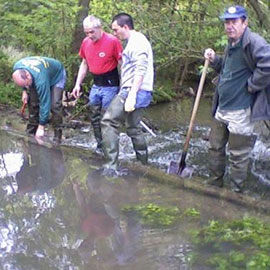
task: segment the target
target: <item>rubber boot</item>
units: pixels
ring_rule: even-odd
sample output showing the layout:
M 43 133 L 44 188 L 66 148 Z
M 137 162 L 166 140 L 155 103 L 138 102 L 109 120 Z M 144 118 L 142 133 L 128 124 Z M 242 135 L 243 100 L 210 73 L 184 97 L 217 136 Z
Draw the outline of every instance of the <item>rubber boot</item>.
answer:
M 131 139 L 133 144 L 134 152 L 135 150 L 137 160 L 140 161 L 143 165 L 147 165 L 148 163 L 148 153 L 146 141 L 143 133 L 142 128 L 140 125 L 140 122 L 142 118 L 142 109 L 136 109 L 136 110 L 130 113 L 128 113 L 127 118 L 127 134 Z
M 229 137 L 229 151 L 230 155 L 229 158 L 230 166 L 229 177 L 232 190 L 236 192 L 243 192 L 243 188 L 245 180 L 246 180 L 249 162 L 251 152 L 255 144 L 256 140 L 256 136 L 254 135 L 246 136 L 248 135 L 242 135 L 231 133 Z
M 214 185 L 219 187 L 223 187 L 224 183 L 223 177 L 224 177 L 226 165 L 226 145 L 228 141 L 229 136 L 229 132 L 226 125 L 223 123 L 214 119 L 212 123 L 210 135 L 209 140 L 210 144 L 209 153 L 210 158 L 209 162 L 210 166 L 210 180 L 207 181 L 208 184 Z
M 28 104 L 29 118 L 28 123 L 26 127 L 26 133 L 29 135 L 35 135 L 36 131 L 38 127 L 39 121 L 39 102 L 36 90 L 34 88 L 30 88 L 29 94 L 28 97 Z
M 94 136 L 97 142 L 96 153 L 100 154 L 103 153 L 102 146 L 102 140 L 101 123 L 102 113 L 101 109 L 101 105 L 90 105 L 91 115 L 91 123 L 93 128 Z
M 63 90 L 62 88 L 54 87 L 53 88 L 51 92 L 51 114 L 52 112 L 51 122 L 54 129 L 62 129 L 63 123 L 63 109 L 62 102 Z
M 62 139 L 62 129 L 54 129 L 54 135 L 53 142 L 56 144 L 60 144 Z
M 107 161 L 105 168 L 111 169 L 116 171 L 118 168 L 119 144 L 119 130 L 125 120 L 126 113 L 124 110 L 124 104 L 123 100 L 120 96 L 116 96 L 113 100 L 108 108 L 105 113 L 101 121 L 101 126 L 103 142 L 102 142 L 104 154 Z
M 26 129 L 26 133 L 29 135 L 35 135 L 37 130 L 38 126 L 37 124 L 33 125 L 29 123 L 28 122 Z

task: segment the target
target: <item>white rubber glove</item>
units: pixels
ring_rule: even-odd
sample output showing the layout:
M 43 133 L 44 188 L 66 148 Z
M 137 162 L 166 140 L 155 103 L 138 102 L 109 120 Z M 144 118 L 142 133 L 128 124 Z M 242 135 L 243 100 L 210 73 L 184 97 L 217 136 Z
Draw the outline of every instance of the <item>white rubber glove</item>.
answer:
M 135 110 L 136 99 L 137 93 L 138 92 L 130 91 L 127 98 L 125 102 L 125 111 L 127 112 L 131 112 Z

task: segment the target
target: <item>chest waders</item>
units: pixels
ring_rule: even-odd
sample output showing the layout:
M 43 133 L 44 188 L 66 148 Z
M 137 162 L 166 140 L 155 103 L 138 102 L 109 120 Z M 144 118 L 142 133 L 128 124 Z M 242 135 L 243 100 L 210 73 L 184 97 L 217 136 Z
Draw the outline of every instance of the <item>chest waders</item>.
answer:
M 26 133 L 30 135 L 35 135 L 36 131 L 38 127 L 39 121 L 39 101 L 37 93 L 35 89 L 31 87 L 28 94 L 28 106 L 29 118 L 28 123 L 26 127 Z
M 221 187 L 224 185 L 223 178 L 225 173 L 226 163 L 226 145 L 228 141 L 229 136 L 229 132 L 225 124 L 213 118 L 212 122 L 210 135 L 209 140 L 210 145 L 209 152 L 210 158 L 209 162 L 210 170 L 210 179 L 208 182 L 209 184 Z
M 119 146 L 119 137 L 120 127 L 125 124 L 126 128 L 127 135 L 131 138 L 134 150 L 136 154 L 137 159 L 143 164 L 147 164 L 148 156 L 147 147 L 143 132 L 140 123 L 142 116 L 142 109 L 136 109 L 132 112 L 129 113 L 125 112 L 124 107 L 125 99 L 117 95 L 112 102 L 106 111 L 101 121 L 103 142 L 103 148 L 107 162 L 106 167 L 112 169 L 117 170 L 118 166 Z
M 231 189 L 236 192 L 243 192 L 244 181 L 246 180 L 248 167 L 249 163 L 250 154 L 255 144 L 256 140 L 256 135 L 245 135 L 230 133 L 227 128 L 227 125 L 221 122 L 214 119 L 211 127 L 210 138 L 209 140 L 210 144 L 209 152 L 210 156 L 210 168 L 211 178 L 207 183 L 221 187 L 222 187 L 224 183 L 223 177 L 225 173 L 226 163 L 226 145 L 228 142 L 229 158 L 229 177 Z
M 104 112 L 101 107 L 101 104 L 97 105 L 90 105 L 91 115 L 91 122 L 93 129 L 94 136 L 97 142 L 96 152 L 102 153 L 102 139 L 101 124 L 100 124 L 102 116 L 104 113 Z
M 62 136 L 63 116 L 62 98 L 63 94 L 63 88 L 53 87 L 51 91 L 51 111 L 52 115 L 51 117 L 51 121 L 54 131 L 54 139 L 53 137 L 54 142 L 59 143 L 61 143 Z
M 54 131 L 54 142 L 59 143 L 61 142 L 62 134 L 63 115 L 62 104 L 62 100 L 63 88 L 53 87 L 51 91 L 51 111 L 52 115 L 51 117 L 51 121 Z M 36 89 L 34 88 L 30 88 L 29 95 L 28 105 L 29 113 L 29 120 L 26 129 L 27 134 L 35 135 L 37 129 L 39 124 L 39 100 Z
M 246 180 L 250 156 L 250 154 L 255 144 L 256 140 L 256 135 L 242 135 L 238 134 L 230 133 L 229 140 L 229 165 L 230 163 L 229 172 L 229 177 L 232 190 L 236 192 L 243 192 L 244 181 Z

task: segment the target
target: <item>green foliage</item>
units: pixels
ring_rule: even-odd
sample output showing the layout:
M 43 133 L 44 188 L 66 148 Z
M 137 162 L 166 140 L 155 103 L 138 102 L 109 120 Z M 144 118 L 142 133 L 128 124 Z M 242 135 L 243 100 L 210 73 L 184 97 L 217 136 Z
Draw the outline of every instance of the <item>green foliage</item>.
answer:
M 11 64 L 9 63 L 9 59 L 7 55 L 2 52 L 4 51 L 0 50 L 0 78 L 1 82 L 6 83 L 8 83 L 10 80 L 10 75 L 12 71 Z
M 217 255 L 212 257 L 209 261 L 210 264 L 215 265 L 217 270 L 232 270 L 245 269 L 244 260 L 245 262 L 245 256 L 243 253 L 235 251 L 231 252 L 229 252 L 229 255 L 225 258 L 221 255 Z
M 174 224 L 174 223 L 182 218 L 187 217 L 196 218 L 201 214 L 194 208 L 190 208 L 186 209 L 182 214 L 179 209 L 180 208 L 174 207 L 167 207 L 161 206 L 151 203 L 148 204 L 132 206 L 127 206 L 122 209 L 122 213 L 134 215 L 141 221 L 142 225 L 143 224 L 155 227 L 159 227 L 170 226 Z
M 193 208 L 188 208 L 186 211 L 185 209 L 184 216 L 193 217 L 199 217 L 200 215 L 200 213 L 197 209 Z
M 223 23 L 219 20 L 219 16 L 232 1 L 211 0 L 203 1 L 171 1 L 167 0 L 157 1 L 136 0 L 132 1 L 121 0 L 117 1 L 109 0 L 100 1 L 94 0 L 89 3 L 89 12 L 101 18 L 104 22 L 105 30 L 110 32 L 110 25 L 112 17 L 119 12 L 127 12 L 133 16 L 136 30 L 143 32 L 149 39 L 153 47 L 155 64 L 156 76 L 154 99 L 154 103 L 168 101 L 174 98 L 179 90 L 179 83 L 186 63 L 189 63 L 187 73 L 198 76 L 197 70 L 203 59 L 203 52 L 205 48 L 211 47 L 221 54 L 228 40 L 224 32 Z M 15 60 L 18 60 L 19 54 L 13 55 L 13 52 L 18 51 L 24 56 L 35 55 L 43 55 L 56 58 L 63 62 L 69 74 L 68 79 L 67 89 L 72 90 L 80 62 L 77 52 L 72 51 L 72 45 L 82 41 L 74 38 L 75 32 L 80 0 L 31 0 L 11 1 L 0 0 L 0 47 L 13 48 L 7 53 L 11 67 Z M 260 25 L 256 11 L 252 6 L 248 4 L 249 24 L 253 30 L 263 35 L 266 39 L 270 39 L 270 32 L 268 27 Z M 268 16 L 270 4 L 266 1 L 259 1 L 258 5 L 263 14 Z M 86 78 L 85 82 L 90 86 L 91 81 Z M 6 68 L 5 78 L 10 77 L 8 73 Z M 1 84 L 0 92 L 4 91 Z
M 244 217 L 243 219 L 222 223 L 214 220 L 210 221 L 208 225 L 200 230 L 196 231 L 194 235 L 194 242 L 201 248 L 205 246 L 214 250 L 215 254 L 207 262 L 216 267 L 215 269 L 224 270 L 244 269 L 253 270 L 263 270 L 270 269 L 270 226 L 254 218 Z M 226 253 L 227 247 L 229 246 L 230 253 Z
M 154 89 L 153 96 L 154 103 L 167 102 L 172 101 L 175 96 L 176 98 L 176 93 L 171 89 L 173 88 L 168 86 L 162 85 L 164 86 L 157 87 Z
M 176 221 L 176 219 L 179 214 L 179 209 L 176 207 L 164 207 L 151 203 L 145 205 L 131 206 L 124 207 L 122 210 L 125 214 L 134 214 L 140 219 L 143 224 L 156 227 L 173 225 L 172 224 Z
M 5 84 L 2 82 L 0 82 L 0 103 L 3 104 L 9 105 L 13 107 L 19 107 L 21 104 L 21 90 L 12 83 Z
M 11 65 L 9 57 L 1 50 L 0 51 L 0 99 L 0 103 L 17 107 L 20 105 L 21 95 L 21 89 L 20 89 L 14 85 L 11 81 L 12 65 Z
M 259 252 L 253 256 L 249 261 L 247 264 L 247 270 L 257 270 L 270 269 L 270 257 L 269 252 L 263 253 L 264 252 Z

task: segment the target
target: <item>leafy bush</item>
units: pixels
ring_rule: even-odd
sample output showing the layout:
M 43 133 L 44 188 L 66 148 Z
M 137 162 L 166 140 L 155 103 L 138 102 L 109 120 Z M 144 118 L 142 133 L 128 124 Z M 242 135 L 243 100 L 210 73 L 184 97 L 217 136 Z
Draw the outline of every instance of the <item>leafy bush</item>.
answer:
M 123 208 L 122 211 L 127 214 L 134 214 L 140 219 L 142 223 L 146 225 L 158 227 L 161 226 L 168 226 L 173 224 L 179 214 L 179 209 L 176 207 L 164 207 L 151 203 L 144 205 L 132 206 L 128 206 Z
M 209 264 L 215 266 L 215 269 L 222 270 L 236 270 L 240 269 L 255 270 L 266 270 L 270 269 L 270 226 L 254 218 L 245 217 L 242 219 L 224 223 L 214 220 L 210 221 L 208 225 L 200 230 L 196 231 L 194 235 L 194 241 L 200 248 L 201 251 L 204 246 L 211 250 L 213 255 L 209 258 L 207 260 Z

